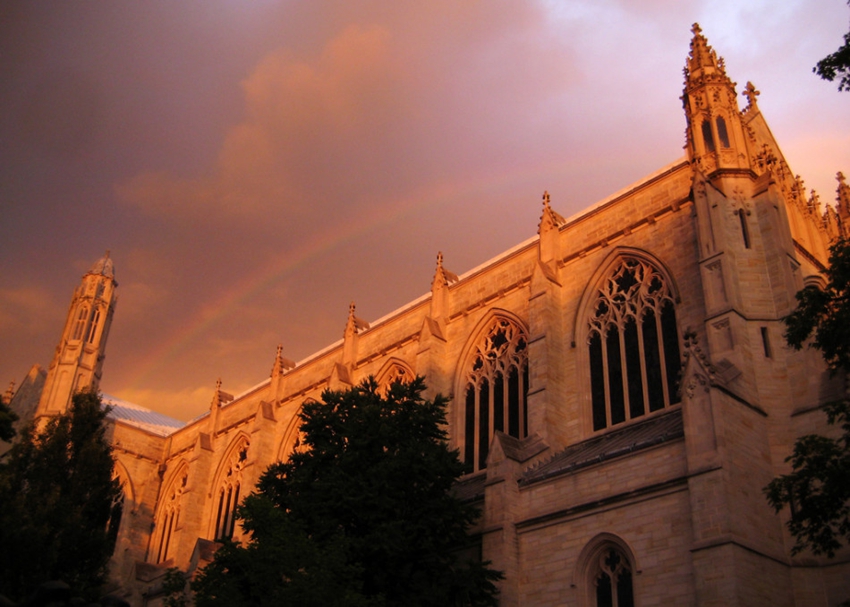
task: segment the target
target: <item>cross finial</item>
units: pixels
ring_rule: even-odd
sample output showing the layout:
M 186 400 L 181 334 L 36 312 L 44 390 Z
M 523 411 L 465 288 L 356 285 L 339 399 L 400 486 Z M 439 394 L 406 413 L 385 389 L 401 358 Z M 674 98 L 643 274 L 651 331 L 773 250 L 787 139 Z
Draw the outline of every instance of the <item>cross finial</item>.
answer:
M 692 33 L 695 35 L 699 35 L 703 32 L 699 24 L 695 22 L 692 26 Z
M 743 93 L 748 100 L 749 107 L 755 107 L 757 98 L 760 94 L 760 90 L 759 92 L 752 83 L 748 81 L 746 85 Z

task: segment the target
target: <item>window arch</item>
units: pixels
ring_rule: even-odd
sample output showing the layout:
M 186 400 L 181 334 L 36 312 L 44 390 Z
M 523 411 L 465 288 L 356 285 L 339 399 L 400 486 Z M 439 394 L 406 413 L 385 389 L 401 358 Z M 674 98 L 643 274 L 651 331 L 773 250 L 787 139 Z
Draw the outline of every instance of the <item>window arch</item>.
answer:
M 588 340 L 593 431 L 600 430 L 663 408 L 678 401 L 678 378 L 681 362 L 673 293 L 665 275 L 651 263 L 636 256 L 622 256 L 613 265 L 594 293 L 589 304 Z
M 469 472 L 486 468 L 489 444 L 497 430 L 517 438 L 527 437 L 528 347 L 526 333 L 519 324 L 503 316 L 495 316 L 485 326 L 472 350 L 467 362 L 463 388 L 464 438 L 463 456 Z
M 608 533 L 600 533 L 587 544 L 582 551 L 577 562 L 576 576 L 582 595 L 582 605 L 589 607 L 634 607 L 636 603 L 635 576 L 641 572 L 636 559 L 626 543 L 618 536 Z
M 414 379 L 414 374 L 408 366 L 399 360 L 392 360 L 386 363 L 378 374 L 376 380 L 379 386 L 379 390 L 383 395 L 388 391 L 390 386 L 395 382 L 408 383 Z
M 186 489 L 188 478 L 188 471 L 185 465 L 173 476 L 166 492 L 162 493 L 163 499 L 158 518 L 159 532 L 155 563 L 165 562 L 170 558 L 174 535 L 180 522 L 180 516 L 182 497 Z
M 86 307 L 81 307 L 77 316 L 77 317 L 73 334 L 73 340 L 81 340 L 85 327 L 88 314 L 88 311 Z
M 214 540 L 228 539 L 232 538 L 235 527 L 235 510 L 238 504 L 242 487 L 242 473 L 247 461 L 249 442 L 243 435 L 229 451 L 219 476 L 218 488 L 215 501 L 216 513 L 216 519 L 213 536 Z

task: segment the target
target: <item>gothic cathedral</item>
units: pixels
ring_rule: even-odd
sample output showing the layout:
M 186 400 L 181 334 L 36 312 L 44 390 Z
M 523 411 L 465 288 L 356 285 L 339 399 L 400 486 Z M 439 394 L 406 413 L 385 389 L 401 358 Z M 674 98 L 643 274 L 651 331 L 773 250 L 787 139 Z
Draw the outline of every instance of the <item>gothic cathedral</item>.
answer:
M 501 606 L 831 606 L 850 597 L 850 550 L 830 559 L 791 554 L 792 538 L 766 501 L 761 488 L 788 467 L 784 462 L 796 437 L 825 429 L 825 417 L 818 406 L 845 393 L 844 377 L 831 378 L 818 352 L 786 348 L 781 319 L 795 308 L 795 293 L 807 285 L 822 285 L 831 241 L 850 232 L 850 188 L 839 173 L 838 202 L 824 211 L 793 174 L 758 107 L 755 86 L 746 84 L 744 109 L 723 64 L 695 24 L 685 71 L 686 156 L 566 221 L 544 193 L 537 237 L 460 277 L 449 271 L 439 255 L 430 294 L 369 325 L 350 308 L 342 341 L 296 364 L 277 351 L 269 378 L 236 398 L 216 386 L 208 413 L 186 425 L 115 399 L 110 431 L 126 498 L 111 574 L 134 605 L 160 605 L 163 572 L 172 565 L 191 573 L 210 559 L 218 539 L 244 537 L 232 512 L 269 464 L 288 456 L 299 444 L 298 410 L 326 388 L 343 389 L 373 375 L 381 384 L 422 374 L 431 394 L 450 395 L 449 435 L 469 470 L 457 487 L 458 494 L 482 507 L 476 531 L 482 557 L 502 572 Z M 32 417 L 64 411 L 74 390 L 98 384 L 115 303 L 114 267 L 107 254 L 82 278 L 50 369 L 15 396 L 21 409 L 28 393 Z

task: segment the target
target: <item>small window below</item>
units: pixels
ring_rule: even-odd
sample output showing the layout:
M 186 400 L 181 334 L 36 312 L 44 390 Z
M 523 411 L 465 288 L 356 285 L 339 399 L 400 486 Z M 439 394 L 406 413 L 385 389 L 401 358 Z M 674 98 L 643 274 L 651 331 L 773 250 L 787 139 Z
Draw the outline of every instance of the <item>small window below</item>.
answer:
M 751 248 L 750 243 L 750 237 L 744 209 L 740 209 L 738 212 L 741 228 L 744 246 L 747 250 Z
M 763 346 L 764 354 L 765 358 L 772 358 L 772 352 L 769 337 L 769 335 L 767 327 L 761 326 L 760 330 Z

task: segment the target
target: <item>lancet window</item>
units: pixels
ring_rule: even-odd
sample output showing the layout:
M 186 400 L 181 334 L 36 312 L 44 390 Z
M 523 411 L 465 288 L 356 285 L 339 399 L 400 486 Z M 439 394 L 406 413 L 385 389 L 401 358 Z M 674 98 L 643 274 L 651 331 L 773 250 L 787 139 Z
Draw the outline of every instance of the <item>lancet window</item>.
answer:
M 100 310 L 95 309 L 86 339 L 89 344 L 93 344 L 95 340 L 96 333 L 100 318 Z
M 469 471 L 485 469 L 489 444 L 496 430 L 517 438 L 524 438 L 527 434 L 527 413 L 528 367 L 527 340 L 524 330 L 514 322 L 504 317 L 496 317 L 492 321 L 473 350 L 468 367 L 464 391 L 464 460 Z
M 187 485 L 188 473 L 183 471 L 174 478 L 165 495 L 165 499 L 159 515 L 159 539 L 155 563 L 161 563 L 170 559 L 170 551 L 173 547 L 173 538 L 180 521 L 181 499 Z
M 592 565 L 591 574 L 591 580 L 593 587 L 591 594 L 595 599 L 594 607 L 634 607 L 634 597 L 632 568 L 628 558 L 617 548 L 611 547 L 603 550 Z
M 718 135 L 722 148 L 730 148 L 730 140 L 729 140 L 727 128 L 725 120 L 721 115 L 716 118 L 716 123 Z
M 216 521 L 214 535 L 216 540 L 232 538 L 235 527 L 235 510 L 239 502 L 243 470 L 247 457 L 249 443 L 244 437 L 240 442 L 231 452 L 222 474 L 217 495 Z
M 73 339 L 76 340 L 82 339 L 83 332 L 85 328 L 88 312 L 87 308 L 83 307 L 79 310 L 75 324 L 73 335 Z
M 681 363 L 676 318 L 672 291 L 664 275 L 653 265 L 636 257 L 623 257 L 602 282 L 590 307 L 588 343 L 590 364 L 593 430 L 600 430 L 663 408 L 678 401 L 678 377 Z
M 702 131 L 703 139 L 705 144 L 705 148 L 707 152 L 715 152 L 715 145 L 710 120 L 703 120 L 701 127 Z

